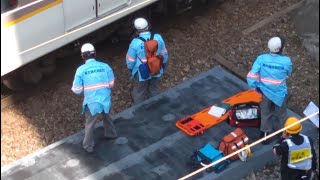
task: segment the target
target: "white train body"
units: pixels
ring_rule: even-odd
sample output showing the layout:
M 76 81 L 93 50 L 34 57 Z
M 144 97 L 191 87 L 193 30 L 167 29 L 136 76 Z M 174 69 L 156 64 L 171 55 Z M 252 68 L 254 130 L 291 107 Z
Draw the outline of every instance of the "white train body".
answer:
M 119 19 L 149 5 L 159 0 L 35 0 L 1 0 L 1 77 L 57 49 L 105 26 Z

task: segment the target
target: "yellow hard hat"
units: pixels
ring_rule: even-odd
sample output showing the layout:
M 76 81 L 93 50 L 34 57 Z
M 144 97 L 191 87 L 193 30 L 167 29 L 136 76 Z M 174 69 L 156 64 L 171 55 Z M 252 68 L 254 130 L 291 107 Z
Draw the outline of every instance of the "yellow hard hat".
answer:
M 286 128 L 286 132 L 288 132 L 290 134 L 295 134 L 299 133 L 302 129 L 302 125 L 299 123 L 297 124 L 296 124 L 293 126 L 287 129 Z M 298 122 L 298 119 L 294 117 L 289 117 L 286 121 L 284 127 L 286 127 L 296 122 Z

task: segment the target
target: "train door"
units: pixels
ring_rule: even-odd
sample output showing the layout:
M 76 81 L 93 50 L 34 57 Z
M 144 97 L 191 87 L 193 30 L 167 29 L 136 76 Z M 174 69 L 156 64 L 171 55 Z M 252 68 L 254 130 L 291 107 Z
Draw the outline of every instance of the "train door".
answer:
M 131 0 L 64 0 L 63 2 L 63 6 L 65 21 L 65 31 L 69 31 L 71 30 L 87 23 L 95 21 L 98 18 L 105 15 L 110 14 L 124 7 L 125 7 L 131 3 Z
M 96 0 L 63 0 L 63 6 L 65 21 L 65 31 L 69 31 L 76 27 L 88 22 L 88 21 L 92 20 L 96 18 Z
M 131 0 L 97 0 L 97 4 L 98 8 L 97 14 L 100 18 L 100 16 L 104 16 L 108 14 L 110 14 L 124 7 L 128 6 L 131 2 Z

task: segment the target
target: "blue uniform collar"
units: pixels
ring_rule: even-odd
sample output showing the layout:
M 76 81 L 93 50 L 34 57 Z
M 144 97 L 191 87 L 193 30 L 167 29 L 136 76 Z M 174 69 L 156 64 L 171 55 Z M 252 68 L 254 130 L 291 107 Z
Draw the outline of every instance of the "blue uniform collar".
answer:
M 281 56 L 283 54 L 279 54 L 270 52 L 269 54 L 272 56 Z
M 152 32 L 149 31 L 145 32 L 139 33 L 139 36 L 148 34 L 152 34 L 150 33 Z
M 89 63 L 97 60 L 94 59 L 93 58 L 86 60 L 85 64 L 86 63 Z

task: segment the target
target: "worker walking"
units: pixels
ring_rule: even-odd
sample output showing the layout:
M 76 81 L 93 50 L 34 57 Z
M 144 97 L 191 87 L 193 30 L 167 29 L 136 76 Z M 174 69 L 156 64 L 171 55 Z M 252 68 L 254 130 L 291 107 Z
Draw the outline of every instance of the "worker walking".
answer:
M 110 109 L 111 105 L 111 89 L 114 84 L 114 75 L 112 70 L 108 64 L 95 60 L 96 54 L 95 47 L 91 44 L 87 43 L 81 47 L 81 55 L 85 62 L 85 64 L 81 65 L 76 71 L 73 83 L 72 90 L 74 93 L 79 94 L 84 93 L 84 99 L 82 107 L 82 113 L 85 113 L 86 122 L 85 123 L 85 134 L 84 139 L 82 145 L 83 149 L 88 152 L 93 152 L 94 145 L 95 145 L 93 132 L 94 130 L 95 124 L 99 118 L 103 118 L 104 128 L 104 138 L 109 139 L 113 139 L 117 137 L 117 133 L 115 127 L 109 114 Z
M 282 122 L 286 119 L 287 115 L 287 96 L 288 94 L 286 82 L 287 78 L 291 75 L 292 71 L 292 64 L 291 59 L 287 56 L 282 54 L 283 52 L 285 42 L 284 39 L 277 37 L 272 37 L 268 42 L 269 53 L 260 55 L 258 56 L 251 69 L 247 75 L 247 80 L 248 84 L 251 89 L 255 89 L 262 94 L 262 100 L 260 104 L 261 112 L 261 124 L 260 128 L 261 132 L 260 139 L 266 136 L 272 132 L 272 130 L 280 128 L 280 122 Z M 269 139 L 262 142 L 262 144 L 270 144 L 270 139 Z M 275 117 L 276 122 L 270 121 Z
M 315 150 L 313 146 L 313 142 L 311 138 L 307 136 L 300 133 L 302 129 L 302 125 L 299 123 L 283 131 L 282 137 L 279 141 L 279 143 L 275 144 L 273 148 L 273 154 L 281 156 L 281 169 L 280 167 L 281 175 L 281 180 L 309 180 L 311 176 L 312 172 L 316 170 L 316 155 Z M 294 117 L 290 117 L 285 121 L 284 128 L 294 123 L 298 122 L 298 119 Z
M 137 37 L 132 40 L 129 46 L 128 51 L 126 55 L 126 64 L 131 74 L 130 80 L 131 78 L 133 81 L 133 88 L 132 95 L 134 103 L 136 104 L 141 102 L 160 93 L 159 80 L 165 71 L 168 59 L 168 53 L 163 39 L 161 35 L 150 31 L 150 26 L 146 19 L 142 18 L 137 18 L 134 22 L 134 26 L 138 35 Z M 151 56 L 160 62 L 152 61 L 152 62 L 156 62 L 154 67 L 151 63 L 151 57 Z M 151 43 L 153 47 L 147 47 L 150 40 L 155 40 Z

